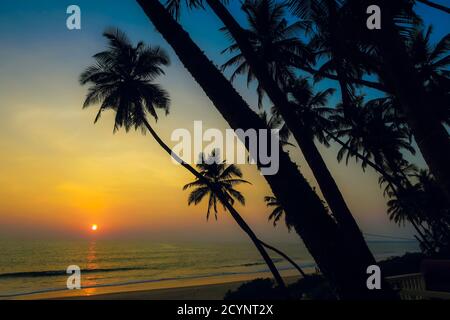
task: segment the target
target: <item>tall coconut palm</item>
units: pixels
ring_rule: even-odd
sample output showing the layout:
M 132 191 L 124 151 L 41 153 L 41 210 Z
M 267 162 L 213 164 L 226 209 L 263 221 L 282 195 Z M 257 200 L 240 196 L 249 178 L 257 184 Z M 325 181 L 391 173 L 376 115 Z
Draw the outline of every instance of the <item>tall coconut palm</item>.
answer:
M 189 205 L 193 204 L 197 205 L 208 196 L 207 214 L 206 216 L 208 220 L 212 209 L 216 218 L 217 220 L 218 209 L 218 205 L 222 205 L 224 210 L 231 210 L 237 212 L 234 206 L 236 200 L 243 205 L 245 205 L 245 198 L 240 191 L 234 188 L 239 184 L 244 183 L 250 183 L 242 178 L 243 175 L 240 169 L 236 166 L 232 164 L 227 166 L 226 161 L 217 161 L 220 151 L 215 149 L 207 159 L 203 153 L 200 155 L 201 159 L 197 165 L 199 172 L 206 179 L 203 181 L 197 179 L 193 182 L 186 184 L 182 190 L 193 189 L 190 194 L 188 200 Z M 256 238 L 252 239 L 256 244 L 261 245 L 277 253 L 284 258 L 296 268 L 304 278 L 306 275 L 304 272 L 291 258 L 281 251 Z M 226 199 L 218 196 L 217 191 L 220 190 L 225 195 Z M 209 184 L 205 183 L 209 180 Z
M 247 78 L 252 79 L 254 75 L 275 106 L 279 115 L 283 118 L 287 126 L 292 133 L 310 167 L 333 214 L 353 243 L 359 244 L 360 255 L 367 257 L 368 261 L 375 261 L 366 244 L 361 232 L 348 207 L 345 200 L 319 152 L 307 127 L 303 126 L 298 116 L 288 100 L 285 92 L 281 91 L 281 86 L 293 77 L 286 66 L 292 66 L 294 63 L 301 64 L 302 54 L 296 54 L 299 41 L 295 42 L 289 38 L 291 29 L 279 27 L 283 24 L 283 7 L 270 0 L 253 0 L 244 2 L 251 30 L 243 30 L 226 9 L 219 1 L 207 2 L 222 21 L 235 42 L 231 47 L 241 52 L 240 60 L 245 59 L 248 73 L 252 75 Z M 285 39 L 286 43 L 280 44 Z M 295 57 L 300 57 L 295 61 Z
M 353 298 L 358 299 L 395 297 L 388 285 L 383 286 L 383 290 L 371 291 L 366 288 L 366 276 L 367 260 L 367 255 L 361 255 L 355 254 L 355 243 L 347 241 L 346 237 L 328 214 L 320 199 L 315 193 L 283 150 L 279 150 L 280 164 L 278 173 L 272 176 L 265 176 L 273 192 L 282 203 L 295 229 L 316 261 L 323 273 L 336 288 L 341 298 Z M 164 7 L 158 0 L 136 0 L 157 29 L 172 47 L 183 64 L 202 88 L 222 115 L 232 128 L 245 130 L 250 128 L 257 129 L 267 128 L 261 119 L 252 111 L 226 79 Z M 208 6 L 222 5 L 218 2 L 208 1 Z M 226 16 L 228 23 L 231 16 Z M 219 7 L 222 14 L 224 8 Z M 299 202 L 299 194 L 302 200 Z
M 212 209 L 217 221 L 218 204 L 221 204 L 226 211 L 225 203 L 221 202 L 217 195 L 216 190 L 221 190 L 226 196 L 228 204 L 234 205 L 236 199 L 241 205 L 245 205 L 245 198 L 240 191 L 234 188 L 239 184 L 244 183 L 250 184 L 251 183 L 241 178 L 243 175 L 241 171 L 236 165 L 232 164 L 227 166 L 225 160 L 221 161 L 217 161 L 219 156 L 219 152 L 216 148 L 207 159 L 204 153 L 200 154 L 201 161 L 196 165 L 201 175 L 211 182 L 207 186 L 205 181 L 196 180 L 193 182 L 186 184 L 182 190 L 193 189 L 189 196 L 188 203 L 189 205 L 193 204 L 198 205 L 205 197 L 209 197 L 206 216 L 208 220 Z M 216 186 L 214 190 L 210 188 L 210 185 Z
M 286 5 L 272 1 L 246 0 L 241 8 L 246 14 L 249 26 L 247 31 L 248 38 L 252 45 L 255 53 L 261 61 L 266 62 L 269 71 L 280 86 L 282 86 L 287 82 L 295 77 L 295 66 L 304 65 L 309 65 L 312 57 L 311 53 L 305 44 L 299 38 L 300 32 L 305 31 L 308 27 L 308 23 L 301 21 L 294 22 L 289 24 L 286 19 Z M 239 75 L 247 75 L 247 84 L 257 79 L 255 74 L 244 56 L 240 51 L 239 45 L 233 41 L 233 37 L 231 35 L 232 44 L 221 52 L 233 54 L 222 66 L 222 70 L 234 67 L 230 80 L 232 81 Z M 264 87 L 258 82 L 257 88 L 258 98 L 258 106 L 262 108 L 262 99 L 265 93 Z M 222 29 L 228 33 L 227 28 Z
M 233 189 L 225 190 L 221 188 L 216 190 L 216 185 L 211 184 L 207 177 L 197 171 L 174 154 L 171 150 L 160 138 L 153 129 L 147 119 L 149 115 L 156 119 L 159 118 L 155 109 L 161 109 L 168 113 L 169 109 L 169 101 L 168 93 L 157 84 L 153 82 L 158 76 L 164 73 L 162 67 L 169 63 L 169 58 L 160 47 L 149 47 L 140 42 L 134 47 L 124 33 L 119 30 L 109 30 L 103 34 L 109 41 L 109 49 L 94 55 L 96 63 L 88 68 L 81 74 L 80 79 L 82 85 L 91 84 L 83 106 L 85 108 L 94 104 L 101 104 L 94 122 L 99 120 L 102 113 L 107 110 L 112 110 L 116 113 L 114 127 L 114 131 L 124 127 L 127 131 L 132 128 L 139 129 L 143 131 L 147 129 L 162 148 L 197 178 L 198 183 L 202 183 L 214 190 L 215 202 L 218 198 L 222 203 L 228 204 L 230 193 L 242 200 L 238 192 Z M 272 272 L 276 281 L 280 287 L 285 287 L 284 282 L 281 277 L 273 262 L 252 230 L 236 211 L 229 209 L 234 219 L 253 241 Z M 231 167 L 225 174 L 235 174 L 240 172 L 235 167 Z M 229 183 L 237 183 L 239 180 L 230 180 Z

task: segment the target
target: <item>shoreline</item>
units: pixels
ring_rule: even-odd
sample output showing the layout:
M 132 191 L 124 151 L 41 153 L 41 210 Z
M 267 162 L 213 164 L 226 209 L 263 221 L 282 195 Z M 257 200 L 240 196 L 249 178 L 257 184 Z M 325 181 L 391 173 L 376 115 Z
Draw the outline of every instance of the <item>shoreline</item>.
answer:
M 199 278 L 168 280 L 156 282 L 151 282 L 110 286 L 86 288 L 78 290 L 66 290 L 37 293 L 16 296 L 5 298 L 7 300 L 115 300 L 194 300 L 198 299 L 205 300 L 222 300 L 227 291 L 235 289 L 245 282 L 260 278 L 272 278 L 270 272 L 257 272 L 259 273 L 216 276 Z M 291 283 L 301 278 L 297 270 L 287 270 L 281 273 L 287 283 Z M 314 268 L 309 268 L 305 270 L 308 274 L 314 272 Z

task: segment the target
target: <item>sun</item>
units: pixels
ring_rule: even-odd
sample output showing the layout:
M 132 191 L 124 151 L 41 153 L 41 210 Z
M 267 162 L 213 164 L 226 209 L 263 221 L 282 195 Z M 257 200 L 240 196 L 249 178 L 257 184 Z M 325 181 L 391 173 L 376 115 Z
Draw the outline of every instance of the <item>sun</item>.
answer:
M 92 232 L 93 231 L 97 231 L 98 227 L 97 224 L 93 224 L 91 227 Z

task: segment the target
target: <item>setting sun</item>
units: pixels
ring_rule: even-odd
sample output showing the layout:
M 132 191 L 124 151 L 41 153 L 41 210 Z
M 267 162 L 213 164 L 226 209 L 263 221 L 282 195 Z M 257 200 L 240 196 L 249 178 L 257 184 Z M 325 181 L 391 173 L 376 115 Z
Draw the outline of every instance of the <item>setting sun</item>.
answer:
M 98 227 L 97 224 L 93 224 L 91 227 L 92 232 L 93 231 L 97 231 Z

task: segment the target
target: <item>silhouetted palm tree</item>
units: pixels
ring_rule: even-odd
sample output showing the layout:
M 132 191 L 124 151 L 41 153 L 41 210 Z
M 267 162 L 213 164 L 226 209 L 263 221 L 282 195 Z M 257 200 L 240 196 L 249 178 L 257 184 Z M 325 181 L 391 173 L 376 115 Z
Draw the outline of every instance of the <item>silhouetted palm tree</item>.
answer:
M 419 20 L 413 9 L 414 1 L 408 0 L 399 0 L 395 1 L 387 0 L 307 0 L 301 1 L 291 0 L 289 3 L 293 13 L 303 17 L 309 13 L 313 7 L 330 2 L 341 4 L 346 13 L 342 23 L 348 31 L 345 38 L 354 41 L 357 45 L 368 49 L 382 59 L 378 67 L 378 72 L 384 83 L 389 83 L 391 92 L 395 94 L 402 108 L 411 130 L 415 137 L 420 150 L 430 169 L 441 185 L 445 193 L 450 201 L 450 167 L 446 164 L 450 162 L 450 143 L 446 129 L 433 114 L 424 111 L 428 103 L 428 95 L 423 85 L 411 59 L 408 54 L 405 39 L 411 35 L 410 31 Z M 367 17 L 366 9 L 371 5 L 378 5 L 382 10 L 382 29 L 374 31 L 365 28 Z
M 449 205 L 442 191 L 436 183 L 434 179 L 428 172 L 423 170 L 419 171 L 416 170 L 414 176 L 417 182 L 408 184 L 403 188 L 395 192 L 389 191 L 391 198 L 388 203 L 388 212 L 390 219 L 399 224 L 404 224 L 405 220 L 411 222 L 416 228 L 421 230 L 421 238 L 419 240 L 424 250 L 431 254 L 439 253 L 448 255 L 450 252 L 450 215 Z
M 213 209 L 216 220 L 218 211 L 217 207 L 220 203 L 226 211 L 226 204 L 221 201 L 216 194 L 217 190 L 221 190 L 226 197 L 226 201 L 233 206 L 236 200 L 243 205 L 245 205 L 245 198 L 239 191 L 235 189 L 235 186 L 242 183 L 246 183 L 250 184 L 250 182 L 242 179 L 242 172 L 235 164 L 227 165 L 225 161 L 218 161 L 219 152 L 216 148 L 207 159 L 203 153 L 199 156 L 201 158 L 197 167 L 201 175 L 207 179 L 210 183 L 208 186 L 205 181 L 197 180 L 186 185 L 182 188 L 185 190 L 193 188 L 189 196 L 188 201 L 189 205 L 193 204 L 197 205 L 206 197 L 208 197 L 207 219 L 209 219 L 211 209 Z M 214 191 L 210 188 L 211 185 L 215 187 Z
M 383 290 L 369 291 L 366 286 L 366 266 L 373 261 L 373 257 L 360 249 L 362 241 L 355 240 L 349 241 L 351 236 L 341 232 L 335 222 L 328 216 L 327 211 L 320 200 L 291 161 L 284 151 L 280 150 L 280 169 L 276 175 L 265 177 L 277 197 L 283 204 L 286 214 L 292 217 L 293 226 L 302 239 L 324 274 L 337 289 L 341 298 L 364 298 L 393 297 L 388 285 L 383 286 Z M 245 102 L 182 28 L 157 0 L 136 0 L 158 30 L 173 48 L 184 65 L 199 84 L 232 128 L 236 129 L 261 128 L 267 128 L 259 117 L 251 111 Z M 252 48 L 242 29 L 219 1 L 204 0 L 225 24 L 245 55 L 252 55 Z M 285 112 L 293 114 L 286 97 L 278 87 L 274 80 L 264 67 L 257 70 L 252 66 L 260 82 L 271 94 L 270 99 L 278 106 L 283 105 Z M 295 121 L 295 114 L 291 117 L 282 117 Z
M 188 205 L 192 204 L 197 205 L 208 196 L 207 218 L 208 220 L 212 209 L 217 220 L 218 204 L 222 205 L 224 210 L 229 210 L 235 212 L 234 215 L 239 215 L 234 207 L 235 200 L 245 206 L 245 199 L 241 192 L 235 189 L 235 186 L 242 183 L 250 183 L 242 178 L 242 172 L 238 167 L 232 164 L 227 166 L 226 161 L 219 161 L 219 152 L 216 148 L 207 159 L 203 153 L 200 156 L 201 159 L 197 165 L 201 175 L 205 178 L 204 182 L 198 179 L 184 186 L 182 190 L 192 189 L 188 199 Z M 306 275 L 303 270 L 290 258 L 282 251 L 256 238 L 253 238 L 255 245 L 261 245 L 279 254 L 295 267 L 304 278 Z M 219 198 L 217 192 L 219 189 L 226 197 Z M 205 181 L 209 181 L 208 185 Z
M 284 46 L 282 51 L 277 38 L 286 39 L 289 35 L 284 28 L 279 28 L 284 12 L 284 7 L 276 5 L 273 0 L 254 0 L 243 3 L 252 29 L 249 31 L 242 29 L 222 4 L 218 1 L 206 1 L 225 25 L 227 30 L 235 41 L 232 48 L 241 52 L 240 60 L 245 59 L 246 63 L 242 71 L 238 69 L 239 73 L 247 70 L 250 74 L 247 79 L 257 78 L 259 85 L 268 95 L 274 104 L 278 113 L 284 120 L 288 128 L 292 133 L 315 177 L 326 200 L 334 216 L 345 232 L 345 237 L 352 238 L 351 242 L 358 245 L 359 254 L 373 263 L 374 259 L 366 243 L 361 232 L 328 168 L 314 143 L 310 130 L 299 121 L 299 114 L 295 112 L 287 98 L 286 93 L 281 90 L 282 86 L 293 77 L 287 66 L 295 65 L 291 54 L 290 56 L 279 54 L 288 51 Z M 277 37 L 265 37 L 274 33 Z M 287 48 L 294 48 L 297 46 L 291 44 Z M 298 64 L 305 59 L 296 59 Z M 293 49 L 288 52 L 296 52 Z
M 447 130 L 433 112 L 429 112 L 427 107 L 429 98 L 427 91 L 423 84 L 419 73 L 414 66 L 413 58 L 409 55 L 406 41 L 411 36 L 411 32 L 420 19 L 413 9 L 413 2 L 409 0 L 399 0 L 395 1 L 385 0 L 346 0 L 349 14 L 347 18 L 349 23 L 363 26 L 366 22 L 367 17 L 366 10 L 369 5 L 377 5 L 384 10 L 381 16 L 382 28 L 374 32 L 363 27 L 354 29 L 353 37 L 362 45 L 371 47 L 376 55 L 381 58 L 378 73 L 385 83 L 389 83 L 395 96 L 398 100 L 407 121 L 408 125 L 427 164 L 434 176 L 441 186 L 450 202 L 450 166 L 450 141 Z
M 157 84 L 150 82 L 164 72 L 162 66 L 169 65 L 169 59 L 165 52 L 159 47 L 147 47 L 141 42 L 134 47 L 123 32 L 116 30 L 109 30 L 103 34 L 109 41 L 110 49 L 93 55 L 97 63 L 89 67 L 81 74 L 79 82 L 83 85 L 92 83 L 84 103 L 83 108 L 100 103 L 100 107 L 95 119 L 96 123 L 104 110 L 113 109 L 116 113 L 114 132 L 123 126 L 127 131 L 132 127 L 141 128 L 145 125 L 147 113 L 157 119 L 156 109 L 162 109 L 167 115 L 170 102 L 167 92 Z
M 265 62 L 269 71 L 281 87 L 291 79 L 295 78 L 295 66 L 300 65 L 308 65 L 312 56 L 307 47 L 299 38 L 300 32 L 308 28 L 308 24 L 304 22 L 300 21 L 289 24 L 286 19 L 286 5 L 272 1 L 248 0 L 243 3 L 242 9 L 246 14 L 249 27 L 246 31 L 248 38 L 252 45 L 255 54 L 260 60 Z M 222 65 L 222 70 L 229 68 L 234 67 L 230 80 L 233 81 L 237 75 L 247 75 L 247 85 L 257 79 L 255 74 L 244 56 L 240 51 L 239 45 L 233 41 L 233 37 L 229 36 L 234 43 L 221 52 L 234 54 L 229 60 Z M 259 82 L 257 88 L 258 98 L 258 106 L 262 108 L 262 104 L 264 93 L 264 88 Z M 226 28 L 223 28 L 224 31 L 228 32 Z
M 167 113 L 169 109 L 169 98 L 167 92 L 158 85 L 152 82 L 157 77 L 164 73 L 162 67 L 170 62 L 167 56 L 159 47 L 147 47 L 141 41 L 134 47 L 124 33 L 118 30 L 105 31 L 104 35 L 109 41 L 109 49 L 95 55 L 96 64 L 89 67 L 80 75 L 80 84 L 91 84 L 83 108 L 95 104 L 101 104 L 95 120 L 98 121 L 103 111 L 112 110 L 116 113 L 114 131 L 124 127 L 127 131 L 132 128 L 144 130 L 148 130 L 163 149 L 196 177 L 198 182 L 208 186 L 215 190 L 214 201 L 218 199 L 224 204 L 228 203 L 230 193 L 242 200 L 239 193 L 231 188 L 225 192 L 220 188 L 216 190 L 208 178 L 175 155 L 167 145 L 160 139 L 147 120 L 147 116 L 150 115 L 157 119 L 156 108 L 162 109 Z M 249 236 L 254 242 L 273 274 L 275 279 L 280 287 L 286 287 L 277 269 L 255 234 L 237 212 L 230 210 L 231 214 L 239 225 Z M 233 167 L 226 172 L 230 174 L 240 173 L 237 168 Z M 228 183 L 237 183 L 237 178 L 234 182 L 230 180 Z
M 401 202 L 408 199 L 402 199 L 403 196 L 408 197 L 411 185 L 409 176 L 414 168 L 403 158 L 403 152 L 407 151 L 414 154 L 415 150 L 411 145 L 409 132 L 402 126 L 396 124 L 397 119 L 393 111 L 392 106 L 387 99 L 376 99 L 364 104 L 360 97 L 351 112 L 345 115 L 341 107 L 336 110 L 336 115 L 329 117 L 335 122 L 338 129 L 334 134 L 345 141 L 345 145 L 338 151 L 338 160 L 340 161 L 345 157 L 347 162 L 355 154 L 349 150 L 358 150 L 363 157 L 356 158 L 356 161 L 362 160 L 362 168 L 366 167 L 369 161 L 373 161 L 381 170 L 376 170 L 382 175 L 379 180 L 380 185 L 386 184 L 385 193 L 388 197 L 397 199 Z M 420 242 L 427 243 L 426 236 L 415 219 L 408 219 L 421 238 Z M 388 211 L 392 218 L 391 211 Z M 393 202 L 389 200 L 388 204 Z M 396 222 L 400 221 L 392 219 Z

